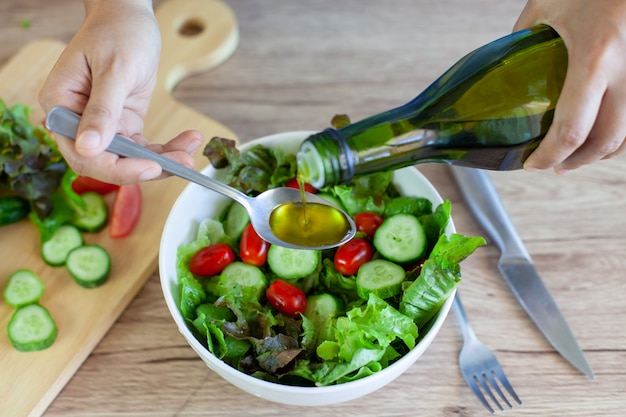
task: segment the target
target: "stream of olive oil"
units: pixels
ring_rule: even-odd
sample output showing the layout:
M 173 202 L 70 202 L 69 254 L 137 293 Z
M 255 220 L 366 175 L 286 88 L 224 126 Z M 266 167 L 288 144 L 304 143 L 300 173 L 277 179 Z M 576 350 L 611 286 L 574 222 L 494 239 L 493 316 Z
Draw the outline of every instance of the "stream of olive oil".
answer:
M 298 181 L 301 193 L 301 202 L 292 202 L 280 205 L 270 215 L 270 227 L 277 237 L 286 242 L 305 247 L 313 247 L 333 244 L 341 241 L 346 235 L 350 228 L 347 220 L 341 211 L 331 206 L 307 201 L 303 182 L 299 176 Z

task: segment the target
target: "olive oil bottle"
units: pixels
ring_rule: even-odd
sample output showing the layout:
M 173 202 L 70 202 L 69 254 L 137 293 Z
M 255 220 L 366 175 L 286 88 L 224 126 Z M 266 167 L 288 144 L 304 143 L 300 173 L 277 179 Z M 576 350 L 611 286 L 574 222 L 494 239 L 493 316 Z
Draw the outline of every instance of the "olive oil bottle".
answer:
M 346 183 L 356 176 L 380 171 L 391 170 L 419 163 L 436 162 L 494 170 L 511 170 L 521 168 L 525 159 L 538 145 L 545 135 L 552 122 L 554 110 L 562 88 L 567 68 L 567 51 L 560 36 L 550 26 L 540 25 L 533 28 L 516 32 L 494 41 L 468 54 L 448 70 L 423 92 L 407 104 L 337 129 L 328 129 L 311 136 L 303 142 L 298 153 L 298 172 L 304 180 L 317 188 L 335 184 Z

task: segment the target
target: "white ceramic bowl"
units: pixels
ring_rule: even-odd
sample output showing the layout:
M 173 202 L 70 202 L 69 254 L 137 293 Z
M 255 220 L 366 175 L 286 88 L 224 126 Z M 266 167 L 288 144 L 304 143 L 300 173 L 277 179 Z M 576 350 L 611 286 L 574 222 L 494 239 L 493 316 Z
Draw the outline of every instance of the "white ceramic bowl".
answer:
M 180 299 L 175 265 L 177 249 L 181 244 L 190 242 L 195 236 L 199 223 L 208 216 L 215 216 L 222 212 L 229 202 L 224 196 L 191 183 L 183 191 L 175 203 L 168 217 L 162 236 L 159 257 L 159 266 L 162 289 L 169 310 L 180 331 L 190 345 L 210 369 L 232 384 L 253 395 L 275 402 L 292 405 L 319 406 L 349 401 L 366 395 L 384 386 L 395 379 L 415 363 L 432 342 L 439 331 L 451 307 L 452 297 L 445 303 L 433 321 L 431 327 L 412 350 L 402 358 L 386 368 L 372 375 L 356 381 L 326 387 L 295 387 L 264 381 L 240 372 L 214 356 L 194 336 L 181 314 L 178 307 Z M 430 182 L 416 169 L 411 167 L 398 170 L 394 173 L 394 182 L 402 194 L 429 198 L 435 206 L 441 203 L 442 199 Z M 272 148 L 280 148 L 287 152 L 296 152 L 301 141 L 312 132 L 289 132 L 265 137 L 243 145 L 241 149 L 246 149 L 255 144 L 262 144 Z M 224 181 L 224 175 L 208 165 L 202 172 L 213 177 Z M 454 226 L 451 220 L 447 227 L 446 234 L 454 233 Z

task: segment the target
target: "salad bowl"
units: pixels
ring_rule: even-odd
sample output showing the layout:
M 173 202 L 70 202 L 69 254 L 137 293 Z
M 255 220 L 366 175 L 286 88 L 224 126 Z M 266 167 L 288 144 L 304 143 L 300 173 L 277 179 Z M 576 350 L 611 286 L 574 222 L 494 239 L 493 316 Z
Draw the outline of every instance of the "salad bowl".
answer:
M 161 239 L 159 258 L 159 270 L 162 289 L 167 306 L 180 332 L 191 347 L 212 371 L 233 385 L 255 396 L 274 402 L 292 405 L 309 406 L 328 405 L 353 400 L 378 390 L 394 380 L 414 364 L 433 342 L 448 314 L 452 304 L 454 293 L 450 296 L 424 329 L 420 329 L 420 336 L 415 346 L 402 357 L 383 369 L 357 380 L 325 386 L 292 386 L 260 379 L 237 370 L 211 353 L 201 341 L 195 336 L 192 324 L 184 318 L 180 308 L 181 294 L 177 272 L 177 251 L 179 247 L 193 240 L 202 221 L 208 217 L 218 217 L 232 201 L 221 195 L 194 184 L 189 184 L 183 191 L 173 206 L 165 224 Z M 393 183 L 402 195 L 424 197 L 431 200 L 434 208 L 444 201 L 429 181 L 414 167 L 399 169 L 393 173 Z M 239 146 L 242 152 L 257 144 L 295 154 L 301 142 L 313 132 L 297 131 L 267 136 Z M 216 170 L 209 164 L 202 172 L 221 181 L 225 181 L 227 175 L 221 170 Z M 450 219 L 444 233 L 450 235 L 455 232 L 454 225 Z

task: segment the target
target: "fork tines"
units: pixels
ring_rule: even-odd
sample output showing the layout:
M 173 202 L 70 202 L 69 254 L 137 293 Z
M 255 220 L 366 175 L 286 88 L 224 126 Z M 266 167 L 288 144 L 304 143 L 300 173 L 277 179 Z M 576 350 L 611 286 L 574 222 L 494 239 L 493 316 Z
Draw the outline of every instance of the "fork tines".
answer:
M 494 369 L 488 373 L 486 372 L 479 375 L 474 375 L 472 379 L 466 378 L 466 381 L 483 405 L 490 413 L 495 414 L 495 410 L 489 403 L 485 397 L 484 392 L 490 398 L 493 404 L 501 411 L 505 411 L 505 409 L 501 404 L 502 400 L 509 410 L 514 408 L 513 406 L 501 389 L 500 384 L 504 388 L 518 405 L 524 405 L 521 401 L 501 369 Z M 499 402 L 493 390 L 501 400 Z

